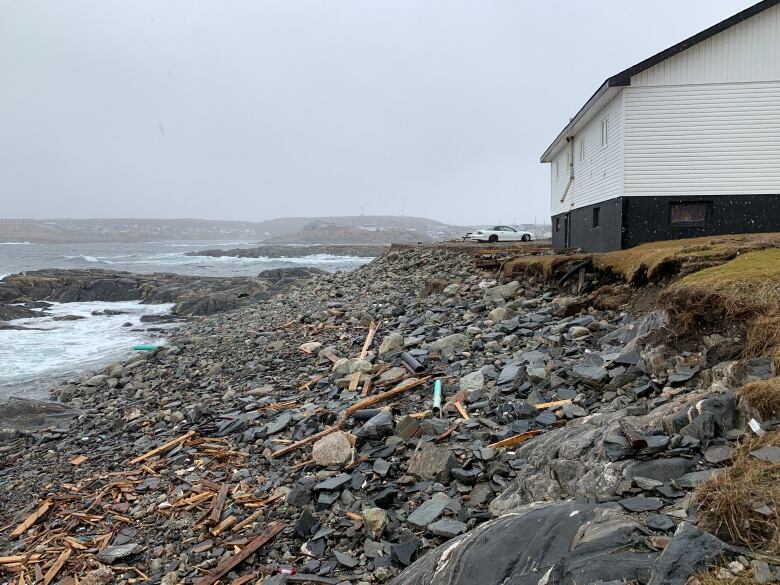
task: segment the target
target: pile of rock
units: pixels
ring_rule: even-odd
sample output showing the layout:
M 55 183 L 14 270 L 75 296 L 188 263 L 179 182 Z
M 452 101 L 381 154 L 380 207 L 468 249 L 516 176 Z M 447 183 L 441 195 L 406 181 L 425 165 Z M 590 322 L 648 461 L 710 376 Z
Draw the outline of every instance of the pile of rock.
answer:
M 697 351 L 678 354 L 647 335 L 665 325 L 660 312 L 637 316 L 589 307 L 585 297 L 565 297 L 536 283 L 498 283 L 475 272 L 471 255 L 427 246 L 390 253 L 351 273 L 326 275 L 297 283 L 278 296 L 188 325 L 161 351 L 137 356 L 85 381 L 75 381 L 59 390 L 59 396 L 80 413 L 70 428 L 51 430 L 7 444 L 0 452 L 14 461 L 0 476 L 4 499 L 0 523 L 19 526 L 48 499 L 53 506 L 15 537 L 1 536 L 2 556 L 27 558 L 12 565 L 13 571 L 33 570 L 30 554 L 46 567 L 77 540 L 70 571 L 100 570 L 99 564 L 111 565 L 116 582 L 134 582 L 139 573 L 167 583 L 196 582 L 211 572 L 229 581 L 245 575 L 273 575 L 268 583 L 294 579 L 320 583 L 395 581 L 401 583 L 523 583 L 605 583 L 623 579 L 646 583 L 675 583 L 732 551 L 723 542 L 697 528 L 691 490 L 728 464 L 732 447 L 746 431 L 733 389 L 748 380 L 772 376 L 770 360 L 710 362 L 735 341 L 714 335 Z M 272 528 L 277 531 L 241 564 L 238 551 Z M 434 380 L 441 380 L 443 396 L 440 406 L 433 401 Z

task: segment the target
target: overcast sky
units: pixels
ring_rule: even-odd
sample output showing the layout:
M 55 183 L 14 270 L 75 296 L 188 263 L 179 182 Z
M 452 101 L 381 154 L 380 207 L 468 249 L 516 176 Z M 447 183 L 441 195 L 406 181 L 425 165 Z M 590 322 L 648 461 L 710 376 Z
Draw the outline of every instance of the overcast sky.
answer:
M 456 224 L 549 220 L 548 166 L 539 163 L 539 155 L 605 78 L 754 3 L 749 0 L 656 0 L 649 2 L 610 0 L 488 0 L 170 1 L 0 0 L 0 217 L 186 217 L 257 220 L 293 215 L 395 214 L 427 216 Z

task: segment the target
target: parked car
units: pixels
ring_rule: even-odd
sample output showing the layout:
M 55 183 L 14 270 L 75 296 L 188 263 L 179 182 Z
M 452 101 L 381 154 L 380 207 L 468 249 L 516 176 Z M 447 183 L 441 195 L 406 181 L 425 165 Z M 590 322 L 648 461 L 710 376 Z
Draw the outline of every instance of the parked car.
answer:
M 499 226 L 501 225 L 484 228 L 473 232 L 467 233 L 463 240 L 486 242 L 515 241 L 531 241 L 533 237 L 532 233 L 525 231 L 518 230 L 510 226 Z

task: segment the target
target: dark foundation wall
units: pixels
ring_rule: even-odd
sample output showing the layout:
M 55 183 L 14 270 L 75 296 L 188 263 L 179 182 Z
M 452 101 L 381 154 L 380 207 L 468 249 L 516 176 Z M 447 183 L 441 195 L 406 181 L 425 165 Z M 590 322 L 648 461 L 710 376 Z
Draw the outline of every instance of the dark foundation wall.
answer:
M 646 242 L 713 235 L 770 232 L 780 232 L 780 194 L 768 195 L 699 196 L 681 198 L 677 197 L 623 197 L 624 227 L 623 248 L 629 248 Z M 670 214 L 671 205 L 680 203 L 704 203 L 707 210 L 705 221 L 699 225 L 672 225 Z
M 713 235 L 770 232 L 780 232 L 780 194 L 770 195 L 701 196 L 679 197 L 623 197 L 577 209 L 553 217 L 553 247 L 558 250 L 567 247 L 597 252 L 628 248 L 647 242 Z M 703 221 L 686 225 L 675 225 L 672 220 L 672 205 L 694 203 L 704 204 L 706 211 Z M 599 208 L 599 227 L 593 227 L 593 208 Z M 568 223 L 569 237 L 567 246 L 565 229 Z
M 554 249 L 573 248 L 581 248 L 588 251 L 600 252 L 620 249 L 621 245 L 622 221 L 622 198 L 616 198 L 601 203 L 571 210 L 572 211 L 552 217 L 553 234 L 552 243 Z M 598 215 L 598 225 L 594 228 L 594 213 Z M 569 232 L 568 247 L 566 243 L 566 234 L 567 224 Z

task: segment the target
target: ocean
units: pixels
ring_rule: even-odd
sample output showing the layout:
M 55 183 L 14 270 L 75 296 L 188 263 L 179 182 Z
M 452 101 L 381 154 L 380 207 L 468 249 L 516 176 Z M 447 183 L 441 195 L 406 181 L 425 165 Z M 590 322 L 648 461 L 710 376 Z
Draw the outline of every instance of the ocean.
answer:
M 129 355 L 133 345 L 148 343 L 164 343 L 164 334 L 156 324 L 141 324 L 141 316 L 166 314 L 172 305 L 143 305 L 136 302 L 88 302 L 58 304 L 47 310 L 51 317 L 14 320 L 10 324 L 30 327 L 36 330 L 0 330 L 0 400 L 14 395 L 27 398 L 48 399 L 50 389 L 69 379 L 103 367 Z M 195 257 L 183 255 L 189 251 L 218 248 L 249 248 L 258 246 L 256 242 L 219 241 L 173 241 L 165 242 L 57 244 L 0 243 L 0 279 L 10 274 L 47 268 L 78 269 L 98 268 L 142 273 L 167 272 L 198 276 L 254 276 L 264 269 L 304 266 L 316 267 L 327 271 L 352 270 L 372 260 L 371 258 L 325 255 L 273 258 Z M 64 315 L 83 316 L 78 320 L 54 320 L 53 317 Z M 107 309 L 118 311 L 119 315 L 92 314 L 102 313 Z

